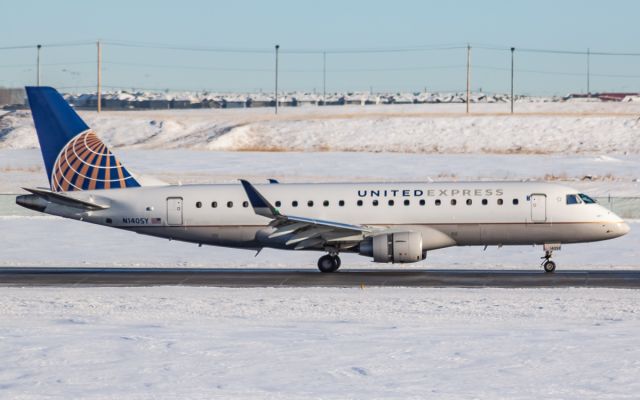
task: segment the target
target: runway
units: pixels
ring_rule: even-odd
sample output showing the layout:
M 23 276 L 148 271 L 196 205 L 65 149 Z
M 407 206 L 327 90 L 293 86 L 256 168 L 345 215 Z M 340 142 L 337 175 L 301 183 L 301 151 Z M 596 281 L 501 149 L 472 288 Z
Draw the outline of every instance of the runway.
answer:
M 479 287 L 513 288 L 566 287 L 640 288 L 640 271 L 623 270 L 619 271 L 602 271 L 570 270 L 547 274 L 541 271 L 496 270 L 442 270 L 418 271 L 396 270 L 347 270 L 329 274 L 322 274 L 315 270 L 291 270 L 219 269 L 97 268 L 53 268 L 1 267 L 0 272 L 0 286 L 10 287 L 39 286 L 73 287 L 80 286 L 157 286 L 161 285 L 180 286 L 241 287 L 448 287 L 460 287 L 464 288 Z

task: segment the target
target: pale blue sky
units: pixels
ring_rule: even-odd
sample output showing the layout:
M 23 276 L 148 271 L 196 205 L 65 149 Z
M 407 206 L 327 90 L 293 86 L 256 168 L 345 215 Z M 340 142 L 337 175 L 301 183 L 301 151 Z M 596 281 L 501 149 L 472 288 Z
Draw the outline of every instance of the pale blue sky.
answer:
M 640 52 L 639 1 L 417 1 L 171 1 L 3 1 L 0 47 L 67 42 L 109 41 L 140 42 L 176 45 L 270 50 L 278 42 L 282 49 L 313 49 L 382 48 L 471 44 L 503 47 L 624 52 Z M 273 55 L 202 52 L 123 47 L 104 44 L 104 85 L 109 86 L 148 88 L 271 91 L 273 84 Z M 465 49 L 450 50 L 390 53 L 332 54 L 327 55 L 327 90 L 417 91 L 426 88 L 432 90 L 463 90 Z M 535 94 L 562 94 L 586 89 L 586 56 L 516 52 L 516 92 Z M 61 87 L 95 85 L 95 45 L 67 48 L 53 47 L 42 50 L 42 82 Z M 619 90 L 640 91 L 640 57 L 591 56 L 591 91 Z M 509 87 L 509 52 L 476 48 L 472 52 L 473 89 L 504 93 Z M 322 91 L 322 54 L 281 54 L 281 86 L 283 90 Z M 35 83 L 35 49 L 0 50 L 0 85 L 15 86 Z

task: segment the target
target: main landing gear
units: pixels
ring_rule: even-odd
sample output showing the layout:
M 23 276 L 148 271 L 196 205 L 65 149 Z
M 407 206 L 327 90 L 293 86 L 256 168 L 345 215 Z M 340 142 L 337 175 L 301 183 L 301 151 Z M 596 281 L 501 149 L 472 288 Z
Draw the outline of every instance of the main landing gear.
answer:
M 552 250 L 545 250 L 545 256 L 541 258 L 545 260 L 546 261 L 543 261 L 542 265 L 546 273 L 552 273 L 554 272 L 556 268 L 556 264 L 552 261 L 550 259 L 552 255 Z
M 318 268 L 321 272 L 326 273 L 334 272 L 338 270 L 341 264 L 341 260 L 337 254 L 328 254 L 321 257 L 318 261 Z

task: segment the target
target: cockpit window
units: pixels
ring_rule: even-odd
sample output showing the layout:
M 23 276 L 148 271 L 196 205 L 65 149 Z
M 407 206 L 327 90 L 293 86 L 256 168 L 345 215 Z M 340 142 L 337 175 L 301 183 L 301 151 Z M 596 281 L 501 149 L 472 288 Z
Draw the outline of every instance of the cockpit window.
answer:
M 578 196 L 578 195 L 573 194 L 569 194 L 567 195 L 566 196 L 566 204 L 570 205 L 573 204 L 580 204 L 581 202 L 581 201 Z
M 596 202 L 595 200 L 585 194 L 580 193 L 578 196 L 580 197 L 585 204 L 595 204 Z

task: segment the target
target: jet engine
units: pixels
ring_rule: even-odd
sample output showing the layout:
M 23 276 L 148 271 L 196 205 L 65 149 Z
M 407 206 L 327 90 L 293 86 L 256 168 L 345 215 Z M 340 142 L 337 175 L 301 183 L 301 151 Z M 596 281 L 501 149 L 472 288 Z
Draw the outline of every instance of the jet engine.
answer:
M 391 233 L 377 235 L 368 240 L 363 241 L 359 247 L 359 254 L 365 256 L 373 257 L 374 262 L 387 263 L 410 263 L 420 261 L 426 258 L 426 250 L 423 250 L 423 244 L 421 232 L 395 232 Z

